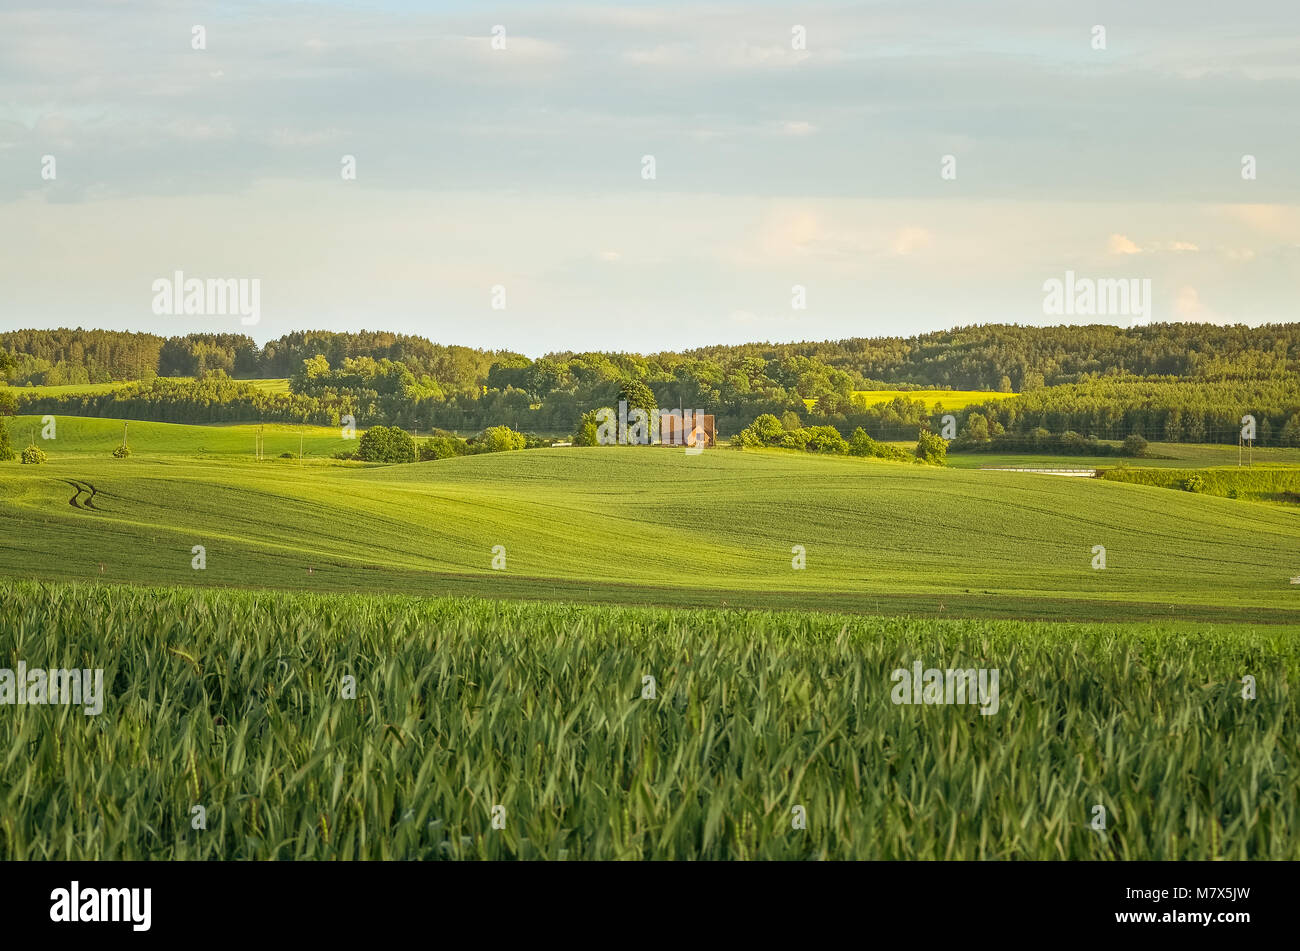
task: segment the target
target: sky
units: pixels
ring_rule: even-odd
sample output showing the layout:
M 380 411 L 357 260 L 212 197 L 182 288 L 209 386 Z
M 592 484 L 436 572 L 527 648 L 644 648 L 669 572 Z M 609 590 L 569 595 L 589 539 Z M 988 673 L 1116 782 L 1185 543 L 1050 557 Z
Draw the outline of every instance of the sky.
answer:
M 159 333 L 244 332 L 261 342 L 297 329 L 398 330 L 446 343 L 539 354 L 567 350 L 661 351 L 724 343 L 901 335 L 979 323 L 1041 324 L 1180 320 L 1253 323 L 1295 321 L 1300 267 L 1300 5 L 1293 0 L 980 0 L 819 3 L 163 2 L 155 0 L 0 0 L 0 330 L 78 326 Z M 1076 279 L 1150 281 L 1149 314 L 1057 316 L 1047 311 L 1045 286 L 1071 272 Z M 155 281 L 187 278 L 259 282 L 258 320 L 157 305 Z

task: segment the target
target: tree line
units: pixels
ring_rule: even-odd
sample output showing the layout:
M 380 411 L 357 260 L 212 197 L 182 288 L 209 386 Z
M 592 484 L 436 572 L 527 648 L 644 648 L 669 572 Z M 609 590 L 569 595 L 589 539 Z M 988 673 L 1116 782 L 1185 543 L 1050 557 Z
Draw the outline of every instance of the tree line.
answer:
M 436 344 L 422 337 L 382 332 L 296 331 L 260 346 L 240 334 L 195 334 L 179 337 L 83 330 L 15 331 L 0 335 L 3 373 L 28 411 L 187 422 L 274 421 L 331 424 L 350 414 L 359 424 L 474 433 L 495 425 L 540 433 L 572 433 L 586 412 L 615 403 L 631 382 L 643 385 L 657 407 L 699 410 L 714 416 L 719 434 L 737 434 L 760 416 L 772 415 L 790 432 L 803 426 L 830 426 L 847 435 L 860 427 L 874 441 L 913 440 L 924 430 L 939 431 L 944 413 L 906 394 L 912 388 L 995 390 L 1018 395 L 952 414 L 968 429 L 972 413 L 1007 437 L 1043 430 L 1117 440 L 1134 432 L 1149 439 L 1186 442 L 1231 441 L 1245 412 L 1257 415 L 1261 444 L 1285 443 L 1296 435 L 1291 421 L 1300 408 L 1300 324 L 1253 327 L 1160 323 L 1143 327 L 985 325 L 919 335 L 780 344 L 758 343 L 659 353 L 560 352 L 534 359 L 515 353 Z M 136 381 L 111 392 L 49 396 L 22 393 L 23 383 Z M 289 393 L 269 393 L 245 381 L 263 377 L 289 378 Z M 859 390 L 903 389 L 904 393 L 885 403 L 868 407 Z

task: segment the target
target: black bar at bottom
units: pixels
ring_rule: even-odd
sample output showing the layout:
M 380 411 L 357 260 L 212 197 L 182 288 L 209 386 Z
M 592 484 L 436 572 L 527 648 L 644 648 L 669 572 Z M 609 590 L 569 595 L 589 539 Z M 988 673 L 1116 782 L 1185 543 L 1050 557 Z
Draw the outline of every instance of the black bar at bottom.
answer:
M 0 863 L 0 912 L 5 940 L 24 935 L 79 937 L 113 933 L 125 940 L 272 937 L 375 940 L 377 930 L 412 928 L 433 938 L 454 924 L 459 942 L 478 934 L 496 943 L 512 934 L 531 942 L 582 937 L 618 940 L 661 940 L 670 935 L 695 942 L 714 933 L 731 943 L 744 934 L 769 939 L 786 930 L 812 941 L 828 927 L 847 927 L 851 936 L 914 939 L 962 935 L 968 938 L 1138 935 L 1183 940 L 1198 935 L 1218 942 L 1288 927 L 1297 863 L 415 863 L 9 863 Z

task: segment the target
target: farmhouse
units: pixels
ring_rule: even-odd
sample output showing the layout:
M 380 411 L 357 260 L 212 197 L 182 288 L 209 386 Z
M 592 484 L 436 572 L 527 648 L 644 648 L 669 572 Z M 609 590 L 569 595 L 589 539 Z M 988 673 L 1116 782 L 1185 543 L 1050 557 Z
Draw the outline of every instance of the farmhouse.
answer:
M 686 423 L 681 410 L 666 411 L 661 409 L 658 414 L 659 424 L 659 442 L 666 445 L 691 445 L 712 448 L 716 445 L 715 419 L 713 415 L 696 412 L 686 411 Z
M 717 444 L 714 417 L 697 410 L 675 410 L 655 409 L 650 412 L 640 408 L 633 408 L 629 411 L 626 401 L 619 401 L 617 414 L 609 407 L 597 411 L 597 442 L 601 445 L 645 445 L 654 443 L 703 448 Z

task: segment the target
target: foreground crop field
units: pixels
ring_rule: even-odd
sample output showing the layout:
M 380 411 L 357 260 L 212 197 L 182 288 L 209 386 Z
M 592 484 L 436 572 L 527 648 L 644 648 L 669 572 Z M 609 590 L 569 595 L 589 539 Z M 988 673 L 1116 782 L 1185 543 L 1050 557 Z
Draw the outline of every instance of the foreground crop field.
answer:
M 180 454 L 142 449 L 125 461 L 77 449 L 75 420 L 64 420 L 45 466 L 0 465 L 0 573 L 25 578 L 295 588 L 324 593 L 359 591 L 717 607 L 800 608 L 862 612 L 1084 620 L 1175 619 L 1300 625 L 1300 587 L 1288 583 L 1300 570 L 1300 508 L 1097 480 L 962 470 L 776 451 L 711 451 L 695 457 L 661 446 L 540 449 L 384 467 Z M 1094 545 L 1106 548 L 1106 568 L 1094 570 Z M 204 568 L 193 568 L 195 545 L 205 550 Z M 176 427 L 198 441 L 205 427 Z
M 1294 743 L 1300 651 L 1293 636 L 1272 632 L 871 618 L 810 614 L 577 607 L 557 605 L 19 583 L 0 587 L 0 666 L 103 668 L 106 698 L 100 716 L 61 706 L 0 707 L 0 857 L 7 859 L 259 858 L 1300 858 L 1300 758 Z M 892 704 L 890 672 L 918 661 L 938 667 L 998 668 L 999 708 Z M 1095 804 L 1107 809 L 1106 833 L 1089 828 Z M 1241 698 L 1245 674 L 1257 678 L 1257 699 Z M 793 807 L 806 810 L 807 830 L 792 829 Z M 194 806 L 205 808 L 206 830 L 191 828 Z M 342 696 L 346 676 L 356 678 L 355 700 Z M 491 827 L 495 806 L 504 806 L 502 829 Z M 655 698 L 643 697 L 647 675 L 656 679 Z

